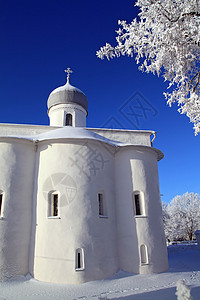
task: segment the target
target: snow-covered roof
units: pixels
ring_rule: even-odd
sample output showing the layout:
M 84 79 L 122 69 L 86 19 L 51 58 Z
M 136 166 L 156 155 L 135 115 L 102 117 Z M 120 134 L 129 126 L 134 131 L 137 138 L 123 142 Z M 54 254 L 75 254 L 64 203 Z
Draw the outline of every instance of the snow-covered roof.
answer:
M 35 142 L 46 141 L 51 140 L 70 139 L 85 139 L 94 140 L 106 143 L 115 146 L 119 146 L 124 144 L 121 142 L 111 140 L 104 137 L 89 130 L 79 127 L 66 126 L 61 128 L 34 135 L 4 135 L 0 136 L 0 138 L 11 138 L 29 140 Z
M 95 140 L 107 143 L 115 146 L 119 144 L 119 145 L 122 143 L 115 141 L 113 141 L 102 136 L 93 132 L 80 127 L 79 127 L 66 126 L 52 131 L 50 131 L 34 136 L 34 140 L 35 139 L 39 141 L 59 139 L 86 139 Z
M 93 140 L 105 143 L 112 146 L 117 147 L 122 147 L 135 146 L 153 150 L 156 154 L 157 156 L 157 160 L 159 160 L 163 158 L 164 157 L 163 153 L 159 150 L 155 148 L 143 145 L 134 145 L 133 143 L 129 142 L 121 142 L 109 139 L 105 137 L 91 131 L 87 129 L 79 127 L 66 126 L 61 128 L 60 128 L 53 130 L 52 130 L 35 135 L 4 135 L 0 136 L 0 140 L 2 138 L 17 139 L 25 140 L 35 142 L 33 143 L 45 141 L 68 140 Z

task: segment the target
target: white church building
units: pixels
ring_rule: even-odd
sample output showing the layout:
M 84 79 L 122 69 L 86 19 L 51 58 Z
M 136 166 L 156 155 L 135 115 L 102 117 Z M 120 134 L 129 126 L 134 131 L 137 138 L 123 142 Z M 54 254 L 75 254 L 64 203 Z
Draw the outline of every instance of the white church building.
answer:
M 119 270 L 127 272 L 143 274 L 167 271 L 168 265 L 167 252 L 163 227 L 157 161 L 163 158 L 163 152 L 152 147 L 152 136 L 156 137 L 154 131 L 86 128 L 86 122 L 88 103 L 87 99 L 83 92 L 69 84 L 69 73 L 66 85 L 56 88 L 48 97 L 48 114 L 51 126 L 4 124 L 0 124 L 0 163 L 1 167 L 0 180 L 0 280 L 4 280 L 29 273 L 37 280 L 55 283 L 77 284 L 89 281 L 107 278 Z

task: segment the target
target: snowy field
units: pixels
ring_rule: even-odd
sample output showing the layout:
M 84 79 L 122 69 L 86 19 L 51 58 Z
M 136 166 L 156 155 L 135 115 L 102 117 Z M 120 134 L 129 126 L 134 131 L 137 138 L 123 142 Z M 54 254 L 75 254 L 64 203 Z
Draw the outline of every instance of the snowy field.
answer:
M 112 277 L 106 280 L 90 282 L 80 285 L 63 285 L 44 283 L 39 282 L 33 279 L 29 276 L 23 277 L 19 277 L 14 280 L 3 283 L 0 283 L 0 300 L 10 299 L 14 300 L 33 299 L 53 299 L 57 300 L 72 299 L 118 299 L 129 300 L 131 299 L 144 300 L 148 299 L 153 300 L 177 299 L 175 295 L 176 283 L 179 279 L 184 279 L 186 284 L 192 289 L 191 293 L 194 300 L 200 299 L 200 250 L 198 250 L 196 245 L 189 245 L 172 245 L 168 247 L 169 261 L 169 270 L 165 273 L 149 275 L 135 275 L 127 273 L 121 271 Z

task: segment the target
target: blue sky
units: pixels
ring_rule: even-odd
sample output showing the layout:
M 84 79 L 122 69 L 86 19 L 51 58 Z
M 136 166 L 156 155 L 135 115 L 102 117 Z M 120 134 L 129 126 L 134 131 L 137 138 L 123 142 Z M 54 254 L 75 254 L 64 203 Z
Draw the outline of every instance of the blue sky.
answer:
M 163 83 L 163 79 L 150 74 L 146 74 L 139 71 L 133 58 L 123 57 L 109 61 L 96 59 L 96 51 L 108 41 L 115 46 L 115 32 L 118 28 L 118 19 L 130 21 L 137 15 L 138 10 L 133 6 L 134 1 L 128 0 L 104 0 L 98 1 L 82 0 L 11 0 L 0 0 L 0 38 L 1 42 L 0 55 L 0 94 L 1 100 L 0 123 L 36 124 L 47 125 L 48 121 L 46 104 L 49 93 L 57 87 L 64 84 L 66 80 L 65 68 L 71 67 L 73 71 L 71 78 L 71 84 L 81 89 L 87 96 L 89 103 L 87 123 L 87 127 L 113 126 L 118 128 L 155 130 L 158 134 L 153 146 L 164 152 L 165 158 L 159 162 L 160 190 L 163 195 L 162 200 L 168 202 L 175 196 L 187 192 L 195 192 L 200 193 L 199 182 L 200 158 L 199 154 L 200 136 L 195 137 L 192 125 L 187 117 L 179 114 L 175 104 L 172 108 L 168 107 L 162 93 L 166 90 L 167 84 Z M 134 116 L 126 113 L 130 103 L 136 106 L 141 104 L 143 109 L 133 109 L 139 116 Z

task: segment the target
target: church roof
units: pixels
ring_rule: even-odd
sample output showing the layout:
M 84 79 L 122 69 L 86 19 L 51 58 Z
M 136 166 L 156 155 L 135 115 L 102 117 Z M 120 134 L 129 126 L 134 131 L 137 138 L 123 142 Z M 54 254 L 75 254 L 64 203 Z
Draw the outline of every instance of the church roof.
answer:
M 84 108 L 87 112 L 88 105 L 88 101 L 87 98 L 83 92 L 79 89 L 71 85 L 68 80 L 66 84 L 57 88 L 50 93 L 47 104 L 48 106 L 48 110 L 53 106 L 60 104 L 78 104 Z
M 39 141 L 47 140 L 62 139 L 87 139 L 100 141 L 102 142 L 116 146 L 116 143 L 120 145 L 122 144 L 121 142 L 117 142 L 104 137 L 98 134 L 86 129 L 80 127 L 64 126 L 66 127 L 59 128 L 52 131 L 47 131 L 49 132 L 42 133 L 34 137 L 36 139 Z
M 24 140 L 31 141 L 35 143 L 40 142 L 54 140 L 63 140 L 61 139 L 68 140 L 93 140 L 107 144 L 113 146 L 117 148 L 126 147 L 135 147 L 143 149 L 148 149 L 153 151 L 156 153 L 157 159 L 158 161 L 162 159 L 164 157 L 163 153 L 159 150 L 155 148 L 143 145 L 135 145 L 129 142 L 122 142 L 110 139 L 84 128 L 79 127 L 65 126 L 66 127 L 59 128 L 35 135 L 8 135 L 0 136 L 0 140 L 1 138 L 14 139 L 19 139 Z

